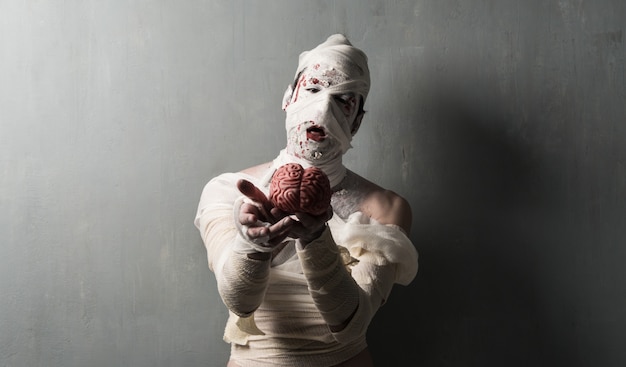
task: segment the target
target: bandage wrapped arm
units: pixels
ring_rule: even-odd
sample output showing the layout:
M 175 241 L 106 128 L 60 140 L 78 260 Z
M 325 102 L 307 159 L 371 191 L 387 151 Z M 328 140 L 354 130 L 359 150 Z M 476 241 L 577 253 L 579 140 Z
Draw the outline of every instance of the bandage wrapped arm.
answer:
M 265 260 L 251 259 L 245 254 L 232 252 L 228 260 L 225 264 L 220 274 L 216 273 L 218 289 L 220 295 L 225 305 L 235 314 L 240 317 L 248 317 L 257 309 L 262 302 L 268 285 L 269 278 L 270 260 Z
M 311 295 L 317 308 L 325 321 L 332 330 L 336 330 L 350 319 L 359 304 L 359 291 L 358 286 L 345 267 L 339 250 L 332 237 L 330 230 L 327 226 L 319 238 L 305 245 L 302 241 L 297 241 L 297 251 L 308 286 Z
M 298 244 L 298 253 L 309 287 L 309 291 L 319 311 L 331 330 L 335 339 L 340 342 L 348 342 L 363 336 L 376 312 L 389 296 L 395 283 L 407 285 L 415 277 L 417 270 L 417 252 L 409 239 L 399 229 L 379 224 L 362 224 L 363 217 L 359 214 L 352 218 L 353 222 L 331 232 L 328 228 L 318 239 L 306 245 Z M 345 265 L 351 258 L 356 264 L 349 267 Z M 335 241 L 340 244 L 339 248 Z
M 215 274 L 219 293 L 225 305 L 236 315 L 242 317 L 250 316 L 262 302 L 269 280 L 270 260 L 250 259 L 247 254 L 253 251 L 248 240 L 243 237 L 235 222 L 236 203 L 240 201 L 241 194 L 236 190 L 236 182 L 239 177 L 232 174 L 225 174 L 211 180 L 205 187 L 202 194 L 194 223 L 199 230 L 206 248 L 209 267 Z

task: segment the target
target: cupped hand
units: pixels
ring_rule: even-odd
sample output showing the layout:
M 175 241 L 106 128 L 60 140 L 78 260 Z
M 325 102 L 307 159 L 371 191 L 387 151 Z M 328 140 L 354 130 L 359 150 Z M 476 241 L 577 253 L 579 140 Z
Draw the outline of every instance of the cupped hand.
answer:
M 281 243 L 288 235 L 295 221 L 282 211 L 272 206 L 271 202 L 262 191 L 249 181 L 242 179 L 238 181 L 237 186 L 240 192 L 250 199 L 253 203 L 243 203 L 240 208 L 238 219 L 241 224 L 246 227 L 246 234 L 250 240 L 262 246 L 274 247 Z
M 299 238 L 301 242 L 305 245 L 317 239 L 324 231 L 326 227 L 326 223 L 332 218 L 333 214 L 332 207 L 329 206 L 326 212 L 320 215 L 313 215 L 306 213 L 299 212 L 295 214 L 297 221 L 294 221 L 289 235 L 294 238 Z

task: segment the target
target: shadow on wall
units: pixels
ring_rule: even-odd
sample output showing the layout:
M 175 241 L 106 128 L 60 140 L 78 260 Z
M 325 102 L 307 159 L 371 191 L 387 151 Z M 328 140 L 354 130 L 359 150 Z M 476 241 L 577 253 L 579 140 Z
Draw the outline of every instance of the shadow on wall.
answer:
M 428 157 L 420 157 L 433 167 L 416 187 L 427 194 L 420 193 L 421 202 L 412 203 L 415 221 L 412 237 L 420 254 L 420 269 L 414 282 L 408 287 L 396 286 L 387 304 L 378 313 L 369 329 L 368 340 L 378 366 L 531 366 L 547 365 L 576 366 L 575 346 L 565 353 L 550 352 L 551 339 L 563 337 L 555 330 L 545 330 L 550 326 L 541 295 L 541 276 L 535 268 L 541 251 L 527 225 L 537 219 L 528 218 L 540 208 L 551 204 L 547 189 L 539 187 L 536 178 L 543 174 L 541 164 L 522 143 L 508 136 L 504 130 L 509 122 L 500 120 L 490 110 L 496 106 L 486 106 L 481 110 L 471 107 L 476 105 L 447 94 L 434 97 L 426 110 L 416 114 L 424 128 L 420 133 L 429 137 L 414 144 L 425 144 Z M 560 345 L 574 343 L 569 335 Z

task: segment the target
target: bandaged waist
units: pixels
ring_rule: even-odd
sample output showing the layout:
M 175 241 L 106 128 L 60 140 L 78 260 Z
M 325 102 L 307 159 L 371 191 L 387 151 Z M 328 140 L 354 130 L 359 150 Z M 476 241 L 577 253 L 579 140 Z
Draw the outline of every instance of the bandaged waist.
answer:
M 235 361 L 240 367 L 274 367 L 278 366 L 293 367 L 307 367 L 334 366 L 346 361 L 363 351 L 367 346 L 364 338 L 349 344 L 342 344 L 336 343 L 328 344 L 302 339 L 266 338 L 251 341 L 251 346 L 242 346 L 232 343 L 231 352 L 231 360 Z
M 333 337 L 328 327 L 317 310 L 309 293 L 304 275 L 272 269 L 270 277 L 270 286 L 262 304 L 255 312 L 254 318 L 257 326 L 266 335 L 249 335 L 247 345 L 239 345 L 233 343 L 230 357 L 243 367 L 250 366 L 303 366 L 336 365 L 356 355 L 366 348 L 365 334 L 360 338 L 349 343 L 339 343 Z

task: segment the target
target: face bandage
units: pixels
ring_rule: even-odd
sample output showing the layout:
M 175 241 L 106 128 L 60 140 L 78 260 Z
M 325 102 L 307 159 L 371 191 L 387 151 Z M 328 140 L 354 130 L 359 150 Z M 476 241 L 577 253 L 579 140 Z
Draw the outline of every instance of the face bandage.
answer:
M 294 162 L 299 163 L 304 167 L 313 166 L 321 168 L 329 178 L 333 187 L 342 181 L 346 171 L 342 163 L 342 157 L 351 146 L 350 143 L 358 125 L 356 121 L 359 111 L 359 101 L 364 101 L 368 94 L 370 81 L 366 55 L 360 50 L 352 46 L 343 35 L 336 34 L 330 37 L 323 43 L 311 50 L 303 52 L 300 56 L 294 86 L 289 85 L 283 100 L 283 108 L 286 112 L 287 147 L 281 154 L 280 163 Z
M 331 162 L 342 156 L 351 147 L 350 143 L 352 138 L 351 125 L 358 111 L 354 107 L 349 115 L 344 114 L 342 108 L 332 95 L 325 90 L 310 96 L 305 100 L 291 105 L 286 109 L 287 153 L 315 164 L 323 164 Z

